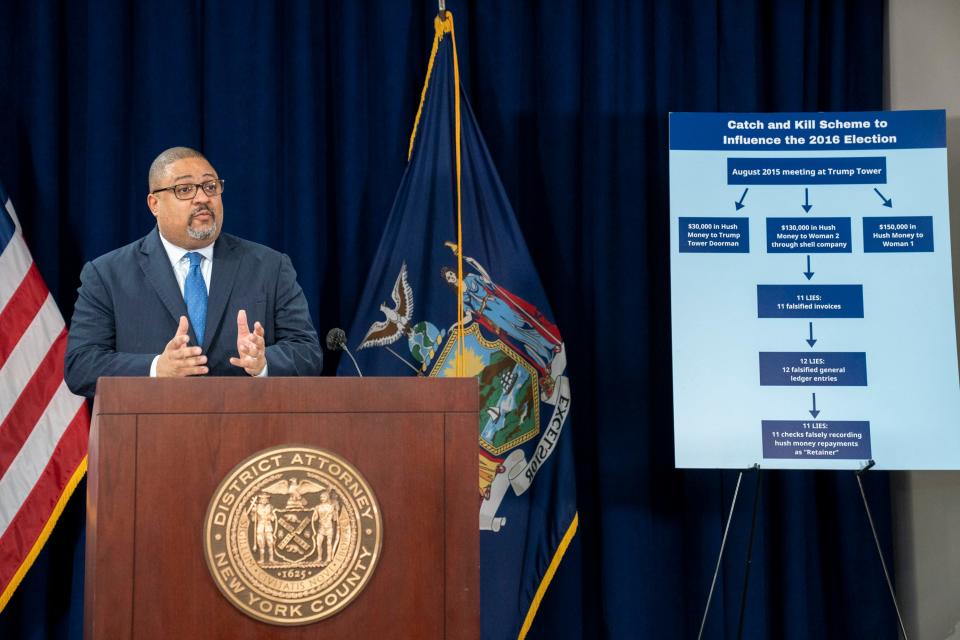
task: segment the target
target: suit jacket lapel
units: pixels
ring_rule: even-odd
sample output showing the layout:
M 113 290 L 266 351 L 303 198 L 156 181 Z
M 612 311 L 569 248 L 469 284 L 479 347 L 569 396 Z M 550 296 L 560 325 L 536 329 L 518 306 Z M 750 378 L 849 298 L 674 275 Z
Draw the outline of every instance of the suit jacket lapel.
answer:
M 147 282 L 153 287 L 175 322 L 179 322 L 179 316 L 187 316 L 187 310 L 167 254 L 160 241 L 158 228 L 156 226 L 153 231 L 145 237 L 141 243 L 138 260 Z M 190 331 L 195 345 L 196 338 L 191 326 Z
M 233 289 L 236 277 L 242 258 L 242 252 L 237 251 L 236 243 L 232 237 L 227 235 L 221 235 L 214 246 L 214 257 L 213 261 L 205 331 L 205 338 L 203 346 L 204 353 L 208 352 L 210 346 L 215 336 L 220 330 L 228 300 Z

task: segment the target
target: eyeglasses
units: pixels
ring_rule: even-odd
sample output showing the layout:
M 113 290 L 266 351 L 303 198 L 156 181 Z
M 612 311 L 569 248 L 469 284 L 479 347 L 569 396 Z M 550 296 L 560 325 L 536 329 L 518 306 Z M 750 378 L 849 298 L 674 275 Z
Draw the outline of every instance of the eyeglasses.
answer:
M 192 200 L 196 195 L 198 188 L 202 188 L 203 192 L 209 197 L 214 197 L 223 193 L 225 179 L 215 179 L 199 184 L 191 184 L 187 183 L 174 185 L 169 187 L 158 189 L 151 192 L 152 195 L 164 191 L 172 191 L 176 198 L 182 200 Z

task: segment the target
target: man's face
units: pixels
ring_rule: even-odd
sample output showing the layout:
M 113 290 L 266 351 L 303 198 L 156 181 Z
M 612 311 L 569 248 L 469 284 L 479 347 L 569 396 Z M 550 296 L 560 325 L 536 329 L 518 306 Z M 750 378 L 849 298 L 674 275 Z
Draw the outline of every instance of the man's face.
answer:
M 223 213 L 222 195 L 209 196 L 199 187 L 191 200 L 178 200 L 172 191 L 168 190 L 148 195 L 147 199 L 148 205 L 156 218 L 161 234 L 171 243 L 185 249 L 197 249 L 213 244 L 222 229 Z M 181 184 L 200 184 L 218 178 L 214 169 L 205 159 L 197 157 L 179 159 L 168 165 L 160 184 L 154 186 L 154 190 Z

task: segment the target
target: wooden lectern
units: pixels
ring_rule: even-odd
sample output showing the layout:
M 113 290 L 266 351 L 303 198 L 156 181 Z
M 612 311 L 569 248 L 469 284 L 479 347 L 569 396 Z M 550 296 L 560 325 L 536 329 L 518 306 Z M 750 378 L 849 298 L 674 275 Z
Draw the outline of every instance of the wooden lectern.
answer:
M 95 403 L 89 450 L 84 626 L 86 639 L 201 638 L 205 639 L 328 638 L 479 638 L 479 569 L 477 420 L 479 403 L 476 379 L 403 378 L 197 378 L 191 379 L 101 378 Z M 364 590 L 346 608 L 330 617 L 305 626 L 278 626 L 255 620 L 230 604 L 214 583 L 203 556 L 204 515 L 218 485 L 239 462 L 261 450 L 284 444 L 304 445 L 330 451 L 350 461 L 364 476 L 379 501 L 383 524 L 382 550 L 378 565 Z

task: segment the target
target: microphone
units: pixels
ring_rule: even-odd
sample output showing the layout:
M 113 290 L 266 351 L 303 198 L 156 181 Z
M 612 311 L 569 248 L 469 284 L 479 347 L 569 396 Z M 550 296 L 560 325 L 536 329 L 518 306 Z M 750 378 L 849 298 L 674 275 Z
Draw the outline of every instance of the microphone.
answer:
M 333 328 L 326 334 L 326 345 L 329 351 L 345 351 L 353 363 L 356 370 L 359 376 L 364 377 L 354 357 L 347 346 L 346 333 L 340 328 Z

